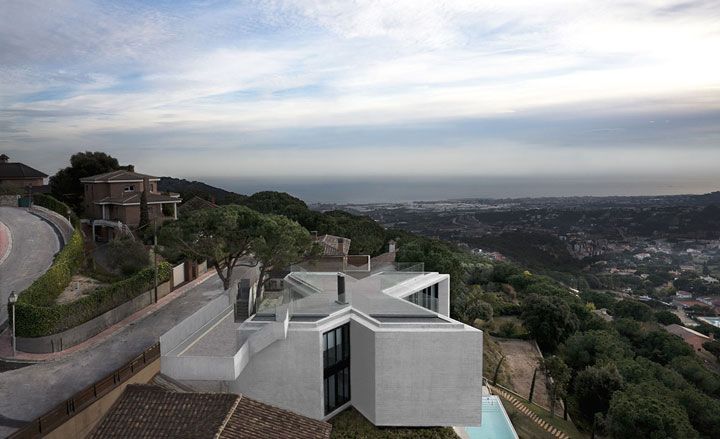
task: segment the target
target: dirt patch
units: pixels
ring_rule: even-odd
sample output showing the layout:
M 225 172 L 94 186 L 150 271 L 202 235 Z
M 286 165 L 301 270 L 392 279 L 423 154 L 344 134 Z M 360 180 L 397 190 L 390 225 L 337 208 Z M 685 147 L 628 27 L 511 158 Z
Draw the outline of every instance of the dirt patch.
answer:
M 61 304 L 72 302 L 82 297 L 86 296 L 96 289 L 105 285 L 98 280 L 85 276 L 77 274 L 73 276 L 69 285 L 57 299 L 57 303 Z
M 512 389 L 519 394 L 526 397 L 529 396 L 534 371 L 538 366 L 539 361 L 541 357 L 532 341 L 505 339 L 494 338 L 505 357 L 504 363 L 509 374 L 512 385 Z M 538 372 L 535 385 L 533 402 L 544 407 L 549 407 L 549 398 L 548 398 L 544 375 L 539 370 Z

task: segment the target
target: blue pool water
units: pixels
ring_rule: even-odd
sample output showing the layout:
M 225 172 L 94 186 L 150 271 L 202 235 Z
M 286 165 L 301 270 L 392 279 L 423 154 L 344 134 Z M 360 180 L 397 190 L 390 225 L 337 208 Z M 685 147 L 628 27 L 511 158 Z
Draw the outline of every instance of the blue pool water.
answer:
M 482 425 L 479 427 L 470 427 L 464 428 L 470 439 L 516 439 L 518 438 L 498 396 L 483 396 L 482 419 Z
M 716 317 L 698 317 L 698 319 L 714 326 L 719 327 L 720 327 L 720 318 Z

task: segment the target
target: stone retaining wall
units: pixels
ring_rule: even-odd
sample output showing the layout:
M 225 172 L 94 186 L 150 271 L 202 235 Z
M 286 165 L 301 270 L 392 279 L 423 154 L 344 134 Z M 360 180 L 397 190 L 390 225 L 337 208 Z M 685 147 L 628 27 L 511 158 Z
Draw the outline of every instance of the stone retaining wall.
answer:
M 18 202 L 19 196 L 17 195 L 0 195 L 0 206 L 18 207 Z

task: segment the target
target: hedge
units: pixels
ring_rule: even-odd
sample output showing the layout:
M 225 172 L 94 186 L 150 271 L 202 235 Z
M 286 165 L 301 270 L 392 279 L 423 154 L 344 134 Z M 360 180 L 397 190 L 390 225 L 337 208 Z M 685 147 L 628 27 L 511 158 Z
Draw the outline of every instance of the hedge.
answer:
M 154 285 L 154 268 L 147 268 L 132 276 L 107 286 L 96 289 L 88 295 L 69 303 L 45 306 L 26 301 L 19 300 L 16 306 L 17 334 L 22 337 L 38 337 L 58 333 L 86 322 L 152 289 Z M 158 265 L 158 284 L 164 283 L 171 278 L 172 268 L 170 264 L 163 262 Z M 20 296 L 21 300 L 25 293 Z
M 53 197 L 50 195 L 39 193 L 37 194 L 33 194 L 33 203 L 35 204 L 53 211 L 67 218 L 70 215 L 69 221 L 74 225 L 72 226 L 77 227 L 79 223 L 79 219 L 69 206 Z
M 57 255 L 52 265 L 47 272 L 34 281 L 25 291 L 21 293 L 18 299 L 18 306 L 21 304 L 32 304 L 36 306 L 52 306 L 55 302 L 57 298 L 69 284 L 73 275 L 80 269 L 84 261 L 84 242 L 79 228 L 76 228 L 67 244 Z
M 83 240 L 80 231 L 76 229 L 69 242 L 57 256 L 51 268 L 20 294 L 15 309 L 17 335 L 25 337 L 37 337 L 57 333 L 81 324 L 151 289 L 154 284 L 154 269 L 147 268 L 128 278 L 95 290 L 90 294 L 70 303 L 57 304 L 56 300 L 69 284 L 73 276 L 82 265 L 84 259 Z M 161 263 L 158 267 L 158 282 L 162 283 L 170 279 L 172 268 L 168 263 Z

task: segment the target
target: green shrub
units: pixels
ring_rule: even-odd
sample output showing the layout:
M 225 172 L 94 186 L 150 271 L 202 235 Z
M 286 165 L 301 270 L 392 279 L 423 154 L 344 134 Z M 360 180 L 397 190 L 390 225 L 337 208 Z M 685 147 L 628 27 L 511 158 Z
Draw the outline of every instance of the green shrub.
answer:
M 30 301 L 23 297 L 25 293 L 21 294 L 16 306 L 17 334 L 23 337 L 38 337 L 54 334 L 71 328 L 88 321 L 130 300 L 151 289 L 154 284 L 154 268 L 146 268 L 131 277 L 104 287 L 99 288 L 88 295 L 70 303 L 60 304 L 40 304 Z M 158 265 L 158 283 L 163 283 L 171 278 L 172 266 L 164 262 Z
M 33 203 L 37 205 L 53 211 L 61 215 L 66 218 L 68 218 L 75 228 L 79 226 L 79 219 L 69 206 L 53 197 L 50 195 L 38 193 L 40 194 L 33 194 Z
M 73 275 L 80 269 L 84 261 L 84 244 L 80 229 L 76 229 L 66 246 L 57 254 L 53 263 L 49 270 L 36 280 L 19 296 L 18 304 L 32 304 L 38 306 L 51 306 L 57 298 L 69 284 Z
M 107 261 L 112 272 L 126 276 L 131 276 L 150 265 L 149 253 L 141 242 L 131 239 L 123 238 L 121 239 L 116 239 L 107 244 Z

